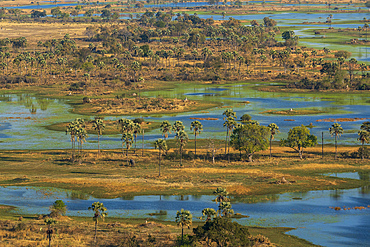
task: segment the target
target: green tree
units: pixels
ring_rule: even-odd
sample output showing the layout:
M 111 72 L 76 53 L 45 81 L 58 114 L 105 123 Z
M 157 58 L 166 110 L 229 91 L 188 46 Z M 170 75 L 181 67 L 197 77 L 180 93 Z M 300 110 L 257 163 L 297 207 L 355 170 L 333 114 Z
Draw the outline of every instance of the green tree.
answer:
M 359 137 L 358 140 L 360 140 L 362 144 L 362 159 L 364 159 L 364 142 L 369 143 L 370 137 L 370 121 L 366 121 L 368 122 L 365 122 L 361 125 L 360 130 L 358 133 Z
M 58 217 L 65 214 L 67 210 L 67 208 L 65 204 L 62 200 L 56 200 L 53 204 L 49 209 L 51 212 L 50 216 L 53 218 L 56 217 Z
M 161 133 L 162 131 L 162 136 L 164 136 L 164 140 L 166 140 L 168 137 L 169 132 L 171 135 L 171 125 L 169 121 L 165 120 L 161 123 L 160 127 Z
M 250 235 L 247 227 L 231 221 L 229 218 L 223 217 L 217 217 L 212 220 L 206 222 L 203 226 L 199 226 L 193 229 L 195 239 L 198 241 L 206 241 L 209 246 L 236 246 L 243 247 L 252 246 L 248 237 Z M 216 245 L 212 244 L 215 243 Z
M 182 157 L 183 149 L 185 146 L 188 140 L 188 136 L 186 132 L 183 130 L 181 130 L 177 132 L 175 137 L 180 148 L 180 164 L 182 167 Z
M 127 164 L 128 166 L 129 160 L 128 155 L 128 151 L 130 148 L 133 142 L 133 138 L 134 138 L 132 133 L 130 132 L 126 132 L 122 134 L 122 139 L 121 137 L 122 143 L 123 141 L 122 148 L 125 144 L 126 148 L 126 152 Z
M 94 130 L 97 132 L 98 138 L 98 154 L 100 154 L 100 137 L 105 129 L 105 125 L 102 118 L 98 117 L 94 117 L 96 118 L 92 121 Z
M 159 140 L 156 140 L 154 144 L 156 150 L 157 148 L 159 152 L 158 154 L 159 158 L 159 176 L 161 176 L 161 157 L 164 151 L 165 152 L 168 148 L 166 141 L 162 139 L 157 139 Z
M 95 228 L 94 243 L 96 244 L 97 231 L 98 221 L 100 217 L 104 222 L 105 217 L 109 214 L 106 212 L 108 208 L 104 207 L 103 203 L 98 202 L 94 202 L 89 208 L 88 206 L 88 210 L 92 210 L 94 213 L 93 220 L 95 223 Z
M 219 209 L 218 211 L 220 218 L 221 216 L 221 203 L 229 201 L 228 194 L 227 190 L 225 188 L 219 187 L 212 193 L 216 195 L 215 201 L 220 205 L 218 205 Z
M 193 132 L 195 136 L 195 156 L 196 154 L 196 141 L 197 135 L 198 135 L 202 132 L 203 128 L 203 126 L 200 121 L 196 121 L 198 120 L 191 122 L 191 125 L 190 130 L 193 130 Z
M 180 210 L 182 211 L 177 211 L 176 218 L 175 222 L 176 222 L 179 227 L 181 227 L 182 231 L 182 238 L 181 243 L 183 243 L 184 229 L 184 227 L 190 227 L 192 224 L 192 215 L 189 211 L 182 209 Z
M 248 114 L 244 114 L 241 118 L 241 120 L 243 123 L 248 122 L 252 120 L 252 117 Z
M 205 217 L 206 222 L 212 220 L 213 217 L 217 216 L 217 215 L 216 211 L 212 208 L 206 208 L 202 210 L 203 220 Z
M 343 134 L 344 131 L 340 124 L 336 123 L 335 122 L 332 126 L 332 127 L 329 128 L 329 132 L 331 135 L 332 137 L 334 134 L 335 140 L 335 159 L 337 159 L 337 140 L 340 135 Z
M 313 135 L 311 135 L 309 129 L 303 125 L 295 127 L 289 130 L 287 139 L 282 139 L 280 142 L 280 146 L 284 146 L 289 147 L 297 151 L 301 160 L 303 157 L 303 152 L 304 148 L 308 147 L 312 147 L 316 145 L 317 143 L 317 137 Z
M 245 151 L 249 160 L 249 162 L 253 162 L 253 153 L 260 151 L 268 149 L 268 136 L 269 130 L 267 127 L 256 124 L 248 124 L 246 125 L 241 125 L 234 130 L 230 141 L 231 146 L 235 149 L 241 151 Z
M 138 134 L 142 132 L 142 129 L 141 124 L 133 122 L 133 132 L 135 147 L 135 151 L 136 149 L 136 143 Z
M 185 127 L 181 121 L 175 121 L 175 122 L 172 127 L 172 130 L 176 132 L 178 132 L 185 129 Z
M 358 139 L 360 142 L 361 140 L 362 148 L 362 161 L 364 158 L 364 143 L 369 143 L 370 135 L 368 131 L 364 130 L 362 130 L 358 131 L 359 138 Z
M 229 217 L 233 215 L 234 213 L 234 211 L 233 210 L 230 202 L 221 202 L 220 204 L 220 208 L 221 214 L 225 217 Z
M 274 138 L 275 134 L 279 133 L 280 131 L 279 132 L 279 127 L 274 123 L 269 124 L 268 126 L 270 133 L 270 159 L 272 156 L 272 141 Z

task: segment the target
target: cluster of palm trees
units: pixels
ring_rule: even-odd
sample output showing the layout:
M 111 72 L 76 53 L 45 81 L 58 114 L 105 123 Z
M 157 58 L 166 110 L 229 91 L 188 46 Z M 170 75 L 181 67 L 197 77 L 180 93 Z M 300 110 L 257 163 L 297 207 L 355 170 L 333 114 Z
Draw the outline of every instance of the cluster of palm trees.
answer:
M 126 146 L 126 150 L 127 164 L 128 165 L 129 160 L 128 155 L 128 151 L 134 142 L 135 144 L 135 149 L 136 147 L 136 143 L 137 137 L 139 133 L 142 133 L 142 128 L 140 124 L 129 119 L 119 119 L 118 122 L 118 127 L 122 135 L 122 151 L 124 150 L 124 146 Z
M 75 120 L 70 123 L 67 127 L 66 132 L 66 134 L 70 134 L 72 146 L 72 160 L 74 160 L 75 156 L 76 142 L 77 144 L 77 148 L 79 157 L 81 152 L 83 143 L 86 141 L 87 135 L 86 127 L 84 119 L 78 118 L 75 119 Z
M 185 127 L 181 121 L 176 121 L 172 126 L 169 121 L 166 120 L 161 123 L 160 128 L 161 132 L 164 137 L 164 141 L 163 139 L 158 139 L 155 143 L 155 148 L 159 150 L 159 160 L 160 160 L 162 153 L 166 151 L 167 149 L 166 139 L 168 138 L 168 134 L 170 134 L 172 129 L 175 134 L 175 138 L 179 147 L 180 155 L 180 164 L 182 167 L 182 157 L 183 149 L 188 141 L 188 135 L 185 130 Z M 203 130 L 203 126 L 200 121 L 196 120 L 192 122 L 191 123 L 190 128 L 193 132 L 195 137 L 195 156 L 196 154 L 196 143 L 197 137 Z
M 215 217 L 231 217 L 234 213 L 230 202 L 230 198 L 228 198 L 228 194 L 229 194 L 225 188 L 219 187 L 212 193 L 216 196 L 215 201 L 218 205 L 218 210 L 216 211 L 215 209 L 211 208 L 206 208 L 202 210 L 202 214 L 204 216 L 199 218 L 202 219 L 206 221 L 206 222 L 210 221 Z M 181 211 L 177 211 L 175 221 L 180 228 L 181 226 L 182 232 L 182 243 L 183 241 L 184 231 L 184 227 L 188 227 L 189 228 L 192 224 L 192 216 L 191 212 L 187 210 L 181 209 Z

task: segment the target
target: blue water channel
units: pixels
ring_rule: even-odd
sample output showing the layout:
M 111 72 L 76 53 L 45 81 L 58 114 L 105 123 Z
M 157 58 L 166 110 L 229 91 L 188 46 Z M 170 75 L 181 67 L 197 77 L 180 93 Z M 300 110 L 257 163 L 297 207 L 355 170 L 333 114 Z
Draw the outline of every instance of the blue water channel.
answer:
M 276 141 L 286 137 L 290 128 L 302 125 L 314 125 L 310 133 L 320 136 L 324 131 L 325 144 L 333 143 L 334 139 L 330 135 L 328 129 L 334 123 L 328 122 L 318 122 L 317 120 L 332 118 L 370 118 L 369 98 L 365 95 L 364 96 L 345 94 L 341 97 L 333 98 L 329 95 L 315 96 L 314 95 L 261 92 L 254 90 L 250 84 L 232 84 L 221 86 L 209 86 L 199 85 L 190 88 L 185 86 L 170 90 L 143 92 L 143 96 L 151 97 L 186 98 L 190 100 L 207 100 L 222 103 L 223 107 L 218 107 L 202 111 L 174 114 L 144 116 L 145 121 L 159 121 L 168 120 L 172 123 L 178 120 L 183 122 L 191 139 L 190 123 L 196 118 L 214 118 L 218 120 L 199 120 L 203 125 L 203 131 L 198 138 L 208 138 L 223 139 L 225 135 L 224 122 L 222 113 L 228 108 L 233 108 L 237 115 L 238 120 L 244 114 L 249 114 L 262 125 L 266 126 L 271 123 L 276 123 L 280 128 L 281 133 L 276 136 Z M 63 132 L 48 130 L 44 127 L 54 123 L 70 122 L 79 117 L 91 119 L 95 116 L 83 116 L 72 113 L 72 107 L 66 101 L 50 99 L 39 100 L 33 96 L 6 95 L 0 98 L 0 149 L 68 149 L 71 145 L 69 137 Z M 339 144 L 359 145 L 357 132 L 365 119 L 352 122 L 340 122 L 345 132 L 339 139 Z M 314 115 L 288 116 L 265 114 L 261 113 L 267 110 L 289 109 L 298 110 L 303 108 L 324 110 L 329 113 Z M 121 147 L 121 135 L 107 135 L 103 135 L 100 140 L 102 149 L 114 149 Z M 162 137 L 159 129 L 145 133 L 144 148 L 152 148 L 154 140 Z M 84 144 L 84 149 L 97 149 L 97 136 L 91 133 Z M 129 116 L 117 116 L 115 117 L 108 117 L 104 119 L 117 120 L 121 118 L 134 118 Z M 37 108 L 36 114 L 31 113 L 31 103 Z M 173 139 L 173 133 L 168 137 Z
M 250 217 L 235 220 L 241 224 L 249 226 L 282 227 L 291 227 L 295 229 L 287 233 L 307 240 L 317 245 L 338 247 L 343 246 L 366 246 L 370 241 L 370 207 L 370 192 L 369 188 L 359 188 L 359 189 L 324 191 L 313 191 L 302 193 L 288 193 L 277 195 L 269 195 L 258 198 L 256 203 L 246 203 L 242 201 L 253 201 L 253 197 L 243 198 L 232 198 L 232 207 L 235 212 Z M 23 214 L 49 214 L 48 208 L 55 200 L 62 199 L 68 207 L 67 216 L 93 216 L 87 209 L 95 201 L 103 202 L 108 210 L 108 217 L 140 218 L 144 219 L 156 219 L 174 221 L 176 211 L 182 208 L 192 211 L 194 222 L 201 216 L 202 209 L 207 208 L 217 209 L 217 205 L 213 200 L 215 196 L 137 196 L 112 199 L 99 199 L 76 192 L 45 188 L 5 187 L 0 187 L 0 204 L 16 206 L 16 213 Z M 358 210 L 354 209 L 337 211 L 330 207 L 352 208 L 362 206 L 366 209 Z M 166 214 L 150 217 L 149 213 L 159 212 L 164 210 Z

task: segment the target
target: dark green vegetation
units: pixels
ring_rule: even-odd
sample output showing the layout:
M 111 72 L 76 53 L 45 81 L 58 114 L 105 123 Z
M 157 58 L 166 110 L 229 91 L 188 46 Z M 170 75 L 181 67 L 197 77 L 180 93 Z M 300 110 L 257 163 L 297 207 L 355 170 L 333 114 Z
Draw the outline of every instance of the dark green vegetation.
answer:
M 182 99 L 150 98 L 142 97 L 143 91 L 168 89 L 174 81 L 181 83 L 223 83 L 227 81 L 276 80 L 288 83 L 277 90 L 306 90 L 361 91 L 366 93 L 370 88 L 366 65 L 349 58 L 350 54 L 343 52 L 333 52 L 328 49 L 317 50 L 300 47 L 298 37 L 290 29 L 278 30 L 275 21 L 267 17 L 260 23 L 254 20 L 247 24 L 234 19 L 222 21 L 204 20 L 187 12 L 175 14 L 172 10 L 143 9 L 142 3 L 111 2 L 101 6 L 89 4 L 63 9 L 59 8 L 43 11 L 0 10 L 2 18 L 30 25 L 29 30 L 33 30 L 43 23 L 55 22 L 53 26 L 71 25 L 71 31 L 60 34 L 38 36 L 19 34 L 0 38 L 0 68 L 3 72 L 0 81 L 5 93 L 20 90 L 39 93 L 54 98 L 70 98 L 72 112 L 92 116 L 164 114 L 198 110 L 215 107 L 219 103 L 209 102 L 186 102 Z M 231 109 L 225 114 L 226 141 L 197 139 L 203 128 L 195 120 L 192 124 L 194 141 L 190 139 L 180 121 L 174 124 L 137 122 L 126 119 L 107 121 L 98 118 L 57 124 L 47 128 L 65 131 L 67 125 L 73 151 L 48 150 L 40 151 L 0 151 L 0 185 L 42 186 L 72 189 L 78 199 L 90 194 L 96 197 L 115 197 L 142 194 L 206 194 L 220 186 L 225 187 L 240 200 L 261 200 L 267 194 L 326 189 L 351 188 L 368 185 L 368 181 L 326 177 L 320 174 L 327 172 L 358 172 L 368 174 L 369 168 L 365 160 L 369 154 L 364 145 L 369 141 L 369 129 L 366 121 L 358 134 L 362 149 L 339 146 L 339 156 L 336 148 L 325 146 L 325 157 L 319 160 L 322 151 L 314 146 L 318 140 L 303 126 L 292 128 L 287 138 L 280 145 L 296 149 L 304 160 L 300 161 L 286 147 L 278 147 L 272 140 L 280 127 L 270 124 L 268 128 L 261 126 L 246 115 L 241 118 L 243 125 L 239 125 Z M 58 233 L 62 240 L 56 244 L 71 246 L 89 245 L 93 242 L 109 246 L 152 246 L 158 243 L 168 246 L 178 244 L 179 231 L 172 221 L 165 226 L 159 222 L 143 224 L 143 219 L 128 220 L 108 218 L 106 223 L 97 220 L 107 211 L 102 204 L 96 203 L 90 207 L 94 212 L 94 226 L 83 217 L 60 223 Z M 259 232 L 282 246 L 304 246 L 310 244 L 282 234 L 288 229 L 246 228 L 229 221 L 226 216 L 232 214 L 231 203 L 226 200 L 227 192 L 220 190 L 217 199 L 219 210 L 217 219 L 208 209 L 207 223 L 195 225 L 193 237 L 199 241 L 208 240 L 223 245 L 250 245 L 254 242 L 268 242 Z M 46 236 L 39 230 L 44 221 L 29 216 L 23 221 L 15 222 L 15 217 L 0 206 L 0 214 L 4 213 L 11 222 L 1 222 L 1 231 L 19 242 L 9 244 L 27 245 L 26 241 L 31 241 L 30 232 L 39 240 Z M 97 150 L 83 151 L 83 144 L 88 134 L 104 135 L 122 133 L 122 150 L 100 150 L 98 141 Z M 137 153 L 136 139 L 142 129 L 147 130 L 160 127 L 165 139 L 171 129 L 176 135 L 176 140 L 157 140 L 154 145 L 157 150 L 143 150 Z M 241 6 L 243 2 L 238 1 L 230 6 L 213 6 L 204 8 L 205 13 L 226 15 L 225 10 L 230 14 L 244 14 L 270 7 L 264 2 L 259 6 Z M 177 221 L 182 231 L 181 243 L 190 240 L 184 232 L 191 223 L 191 212 L 180 210 Z M 119 20 L 119 13 L 124 7 L 130 8 L 130 20 Z M 63 214 L 65 209 L 60 201 L 51 207 L 53 214 Z M 316 111 L 289 111 L 283 111 L 286 115 L 323 113 Z M 224 228 L 233 233 L 233 237 L 219 234 Z M 259 162 L 245 164 L 244 159 L 252 160 L 252 155 Z M 45 221 L 50 231 L 55 222 Z M 72 29 L 76 23 L 84 34 L 77 34 L 80 30 Z M 283 179 L 289 181 L 289 185 L 279 183 Z M 348 30 L 348 37 L 357 33 Z M 31 113 L 37 112 L 31 104 Z M 266 151 L 270 139 L 270 152 Z M 133 13 L 143 13 L 134 18 Z M 50 13 L 54 17 L 44 17 Z M 273 111 L 265 113 L 281 114 Z M 303 157 L 303 147 L 307 153 Z M 109 233 L 111 238 L 103 237 Z M 336 138 L 339 132 L 333 132 Z M 76 17 L 82 13 L 84 17 Z

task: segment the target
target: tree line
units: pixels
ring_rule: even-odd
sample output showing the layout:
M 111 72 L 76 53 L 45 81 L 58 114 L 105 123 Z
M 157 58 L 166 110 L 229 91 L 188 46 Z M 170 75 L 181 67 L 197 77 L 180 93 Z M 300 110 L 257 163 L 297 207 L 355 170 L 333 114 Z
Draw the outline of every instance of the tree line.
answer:
M 265 127 L 261 125 L 256 121 L 251 119 L 250 115 L 244 114 L 237 122 L 237 117 L 235 113 L 232 109 L 228 109 L 223 112 L 224 118 L 224 122 L 223 126 L 226 128 L 225 143 L 225 156 L 230 163 L 230 147 L 239 152 L 241 161 L 243 151 L 247 157 L 249 162 L 253 162 L 253 155 L 258 152 L 270 149 L 270 159 L 272 156 L 272 141 L 277 133 L 279 133 L 279 127 L 274 122 Z M 180 166 L 182 166 L 183 156 L 184 150 L 189 139 L 188 133 L 185 130 L 184 124 L 180 121 L 175 121 L 172 125 L 169 121 L 165 120 L 160 124 L 160 130 L 163 137 L 158 139 L 153 143 L 153 148 L 158 149 L 159 173 L 161 177 L 161 165 L 162 155 L 166 156 L 169 149 L 167 143 L 168 137 L 173 131 L 180 156 Z M 303 159 L 304 149 L 318 144 L 317 136 L 310 134 L 310 129 L 303 125 L 290 128 L 287 138 L 280 139 L 279 145 L 285 147 L 290 147 L 298 153 L 300 159 Z M 127 160 L 127 165 L 129 165 L 129 151 L 133 144 L 135 144 L 135 151 L 137 138 L 140 133 L 143 135 L 142 142 L 142 153 L 144 148 L 144 132 L 141 125 L 142 119 L 125 119 L 121 118 L 116 123 L 118 128 L 122 136 L 122 152 Z M 76 149 L 81 163 L 81 152 L 83 143 L 86 141 L 87 135 L 85 127 L 85 120 L 77 118 L 68 125 L 66 132 L 70 134 L 72 146 L 72 159 L 74 162 Z M 370 122 L 367 121 L 362 124 L 358 132 L 359 140 L 363 146 L 359 149 L 359 153 L 362 159 L 369 156 L 368 151 L 363 145 L 369 142 L 370 138 Z M 195 146 L 194 150 L 195 158 L 197 157 L 197 137 L 203 132 L 203 126 L 200 121 L 196 120 L 190 123 L 190 130 L 194 136 L 194 140 Z M 100 137 L 103 133 L 105 128 L 104 122 L 102 118 L 96 117 L 92 122 L 98 138 L 98 156 L 100 153 Z M 329 133 L 334 136 L 335 142 L 335 160 L 338 156 L 337 147 L 337 141 L 339 137 L 344 131 L 339 123 L 334 123 L 329 129 Z M 212 150 L 213 162 L 215 153 L 214 143 L 213 142 Z

